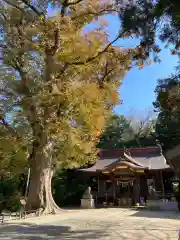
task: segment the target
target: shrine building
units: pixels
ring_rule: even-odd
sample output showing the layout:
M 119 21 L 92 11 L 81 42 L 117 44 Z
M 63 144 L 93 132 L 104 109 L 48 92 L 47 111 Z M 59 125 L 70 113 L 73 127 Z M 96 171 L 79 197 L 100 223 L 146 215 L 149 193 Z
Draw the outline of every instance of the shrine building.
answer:
M 149 195 L 149 187 L 153 187 L 155 189 L 159 199 L 169 199 L 170 202 L 173 195 L 172 180 L 174 176 L 174 170 L 167 164 L 165 159 L 159 146 L 154 146 L 152 147 L 121 149 L 101 149 L 96 163 L 91 167 L 80 169 L 84 178 L 88 179 L 90 184 L 93 196 L 97 205 L 101 205 L 105 203 L 109 205 L 130 207 L 138 203 L 145 203 Z

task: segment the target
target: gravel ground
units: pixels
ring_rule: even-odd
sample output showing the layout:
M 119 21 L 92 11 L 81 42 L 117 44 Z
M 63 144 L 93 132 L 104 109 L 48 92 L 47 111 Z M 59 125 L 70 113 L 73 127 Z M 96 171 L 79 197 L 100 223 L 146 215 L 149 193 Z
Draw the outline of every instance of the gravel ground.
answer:
M 18 221 L 12 221 L 5 224 L 4 225 L 0 224 L 0 240 L 74 240 L 89 239 L 112 240 L 155 240 L 178 240 L 178 232 L 180 228 L 180 215 L 172 212 L 155 212 L 144 210 L 139 211 L 127 209 L 112 208 L 110 209 L 78 210 L 74 210 L 62 211 L 61 215 L 38 217 L 40 218 L 34 218 Z

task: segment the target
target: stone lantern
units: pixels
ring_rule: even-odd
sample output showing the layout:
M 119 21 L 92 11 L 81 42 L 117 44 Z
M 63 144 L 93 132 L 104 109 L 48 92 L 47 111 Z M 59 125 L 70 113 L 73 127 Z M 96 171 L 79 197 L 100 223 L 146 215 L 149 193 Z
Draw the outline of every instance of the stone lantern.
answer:
M 94 200 L 92 195 L 91 193 L 91 189 L 89 186 L 86 191 L 84 193 L 81 200 L 81 208 L 90 209 L 95 208 Z

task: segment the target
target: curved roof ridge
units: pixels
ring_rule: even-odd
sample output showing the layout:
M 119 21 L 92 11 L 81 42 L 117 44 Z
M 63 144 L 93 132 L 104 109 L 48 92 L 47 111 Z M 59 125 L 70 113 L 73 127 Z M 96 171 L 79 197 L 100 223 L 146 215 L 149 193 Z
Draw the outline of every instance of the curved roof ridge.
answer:
M 135 160 L 130 156 L 124 152 L 124 156 L 131 162 L 138 166 L 142 167 L 146 167 L 145 166 L 141 164 L 137 161 Z

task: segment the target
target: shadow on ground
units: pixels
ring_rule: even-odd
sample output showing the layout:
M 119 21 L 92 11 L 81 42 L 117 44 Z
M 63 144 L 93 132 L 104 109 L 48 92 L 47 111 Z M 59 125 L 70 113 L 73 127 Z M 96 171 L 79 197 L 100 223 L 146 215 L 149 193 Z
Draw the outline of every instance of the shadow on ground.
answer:
M 104 237 L 104 231 L 92 231 L 94 230 L 88 231 L 89 230 L 81 231 L 72 231 L 70 227 L 68 226 L 43 225 L 35 225 L 25 224 L 21 225 L 15 224 L 9 225 L 11 224 L 8 225 L 0 226 L 0 240 L 50 240 L 48 239 L 55 240 L 53 239 L 60 240 L 58 239 L 65 240 L 69 240 L 80 239 L 78 240 L 85 239 L 99 239 Z
M 151 225 L 148 229 L 145 227 L 137 228 L 127 225 L 129 224 L 124 224 L 124 226 L 119 225 L 115 230 L 113 225 L 109 225 L 108 227 L 102 226 L 100 230 L 93 230 L 95 229 L 87 230 L 73 230 L 68 226 L 44 225 L 37 225 L 25 224 L 21 225 L 17 224 L 7 224 L 0 226 L 0 240 L 59 240 L 81 240 L 85 239 L 87 240 L 96 239 L 100 239 L 105 240 L 103 239 L 133 240 L 137 240 L 142 239 L 147 240 L 151 239 L 152 240 L 164 240 L 177 239 L 177 235 L 176 230 L 161 229 L 156 228 L 154 229 Z M 159 232 L 160 229 L 161 234 Z
M 156 210 L 158 211 L 148 210 L 140 210 L 138 211 L 131 216 L 138 217 L 154 218 L 165 219 L 180 220 L 180 212 L 170 211 L 160 211 Z

